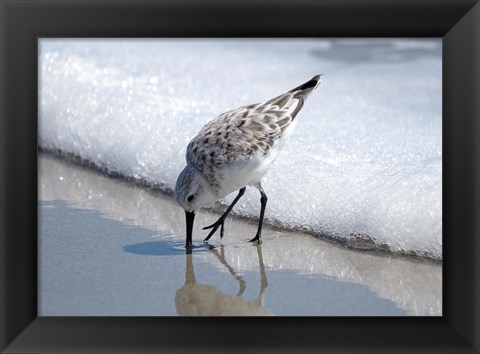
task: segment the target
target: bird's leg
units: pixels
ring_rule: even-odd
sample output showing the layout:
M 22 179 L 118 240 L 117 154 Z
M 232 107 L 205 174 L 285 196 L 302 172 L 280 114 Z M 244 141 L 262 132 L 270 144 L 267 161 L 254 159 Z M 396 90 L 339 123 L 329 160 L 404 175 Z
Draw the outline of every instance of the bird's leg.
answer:
M 260 184 L 258 184 L 257 187 L 259 190 L 261 194 L 261 207 L 260 216 L 257 233 L 255 237 L 249 241 L 252 242 L 257 241 L 260 245 L 261 241 L 261 233 L 263 224 L 264 214 L 266 206 L 267 201 L 267 197 Z
M 234 206 L 243 195 L 246 191 L 246 187 L 244 187 L 240 189 L 238 194 L 231 204 L 220 218 L 213 224 L 209 226 L 203 228 L 203 230 L 209 229 L 212 228 L 212 229 L 208 235 L 205 239 L 204 242 L 209 240 L 213 234 L 217 231 L 218 227 L 221 226 L 220 237 L 223 238 L 224 232 L 224 223 L 225 219 L 228 215 Z

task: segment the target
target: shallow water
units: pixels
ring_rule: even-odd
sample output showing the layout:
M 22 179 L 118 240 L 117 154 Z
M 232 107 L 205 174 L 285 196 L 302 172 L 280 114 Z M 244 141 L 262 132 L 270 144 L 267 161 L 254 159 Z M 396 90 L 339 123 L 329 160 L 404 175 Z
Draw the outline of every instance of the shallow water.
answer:
M 200 229 L 219 217 L 213 214 L 198 213 L 194 230 L 194 249 L 192 255 L 186 255 L 184 247 L 185 236 L 183 211 L 167 196 L 150 192 L 72 165 L 51 157 L 39 155 L 39 314 L 43 316 L 106 316 L 245 315 L 332 315 L 401 316 L 406 315 L 439 316 L 442 310 L 442 265 L 348 250 L 305 234 L 264 229 L 264 243 L 259 247 L 246 242 L 255 232 L 256 224 L 233 219 L 226 220 L 226 236 L 221 240 L 216 236 L 207 246 L 200 241 L 207 235 Z
M 266 223 L 287 229 L 302 230 L 356 244 L 362 248 L 374 247 L 441 259 L 442 237 L 441 40 L 394 40 L 390 39 L 352 40 L 49 40 L 40 41 L 39 69 L 40 75 L 39 139 L 41 148 L 75 154 L 101 167 L 128 177 L 140 178 L 165 190 L 172 190 L 177 176 L 185 164 L 184 156 L 187 143 L 208 120 L 225 111 L 244 105 L 266 100 L 298 85 L 316 74 L 323 73 L 323 83 L 311 96 L 299 116 L 296 131 L 263 183 L 269 197 Z M 257 192 L 248 190 L 246 195 L 234 210 L 235 214 L 250 218 L 258 217 L 259 205 Z M 358 240 L 352 240 L 353 235 L 364 235 Z M 233 195 L 222 202 L 227 203 L 233 199 Z
M 196 247 L 191 255 L 187 255 L 182 243 L 165 240 L 130 243 L 139 240 L 153 239 L 153 231 L 124 224 L 106 218 L 98 212 L 74 208 L 59 200 L 41 204 L 42 228 L 41 295 L 40 300 L 41 316 L 167 316 L 171 315 L 194 316 L 256 316 L 279 315 L 323 316 L 336 315 L 407 315 L 406 311 L 399 308 L 392 301 L 383 299 L 364 285 L 339 281 L 320 274 L 303 275 L 291 270 L 266 269 L 262 257 L 262 247 L 243 243 L 241 253 L 249 253 L 248 257 L 257 260 L 257 269 L 241 272 L 227 256 L 233 246 Z

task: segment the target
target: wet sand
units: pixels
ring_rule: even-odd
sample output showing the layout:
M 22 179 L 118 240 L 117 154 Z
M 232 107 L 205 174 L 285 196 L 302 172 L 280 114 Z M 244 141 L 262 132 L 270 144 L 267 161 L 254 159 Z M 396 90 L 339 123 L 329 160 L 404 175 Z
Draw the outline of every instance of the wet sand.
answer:
M 256 224 L 229 218 L 226 223 L 224 240 L 215 235 L 207 246 L 201 242 L 207 233 L 200 228 L 218 219 L 218 214 L 199 213 L 195 219 L 193 255 L 186 255 L 184 247 L 184 211 L 168 196 L 148 191 L 42 154 L 39 161 L 39 316 L 174 316 L 178 315 L 231 316 L 440 316 L 442 312 L 442 266 L 437 263 L 419 261 L 401 257 L 349 250 L 306 234 L 282 231 L 265 228 L 263 232 L 264 243 L 259 246 L 247 242 L 256 232 Z

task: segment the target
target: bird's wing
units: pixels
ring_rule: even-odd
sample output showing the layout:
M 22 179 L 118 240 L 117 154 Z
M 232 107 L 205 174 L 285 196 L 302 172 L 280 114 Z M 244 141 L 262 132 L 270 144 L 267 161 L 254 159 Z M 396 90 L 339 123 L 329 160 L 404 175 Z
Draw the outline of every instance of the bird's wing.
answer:
M 186 161 L 201 171 L 206 167 L 242 159 L 248 159 L 256 154 L 267 154 L 278 140 L 283 136 L 302 107 L 307 96 L 318 86 L 320 76 L 316 76 L 306 83 L 263 103 L 241 107 L 224 113 L 206 124 L 187 146 Z

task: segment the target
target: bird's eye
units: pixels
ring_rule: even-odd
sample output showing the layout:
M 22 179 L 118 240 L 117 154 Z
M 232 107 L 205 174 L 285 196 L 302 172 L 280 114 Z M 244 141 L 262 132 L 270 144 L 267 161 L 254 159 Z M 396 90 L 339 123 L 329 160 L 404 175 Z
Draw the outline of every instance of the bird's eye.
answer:
M 188 202 L 190 202 L 194 199 L 194 195 L 191 195 L 187 198 Z

